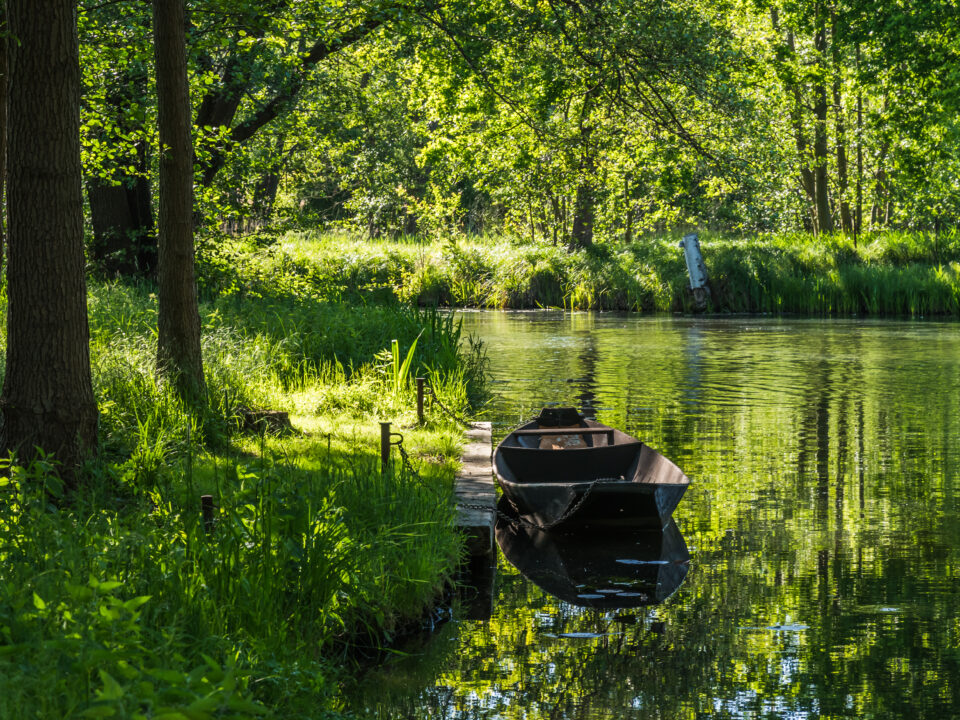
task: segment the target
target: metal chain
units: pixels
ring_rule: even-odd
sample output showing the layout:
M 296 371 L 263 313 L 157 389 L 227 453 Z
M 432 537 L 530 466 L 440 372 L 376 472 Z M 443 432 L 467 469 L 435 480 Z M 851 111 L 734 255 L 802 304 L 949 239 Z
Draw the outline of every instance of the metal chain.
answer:
M 433 403 L 436 403 L 440 408 L 442 412 L 455 421 L 467 428 L 473 428 L 472 423 L 471 423 L 448 408 L 440 399 L 433 385 L 428 380 L 427 385 Z
M 419 473 L 414 468 L 411 460 L 403 445 L 402 435 L 399 440 L 390 443 L 396 446 L 401 456 L 402 462 L 404 466 L 420 486 L 430 491 L 436 496 L 438 500 L 442 499 L 438 490 L 428 485 Z
M 509 515 L 498 508 L 485 505 L 466 503 L 457 503 L 456 507 L 460 509 L 472 509 L 487 512 L 494 512 L 497 517 L 511 524 L 524 526 L 534 530 L 541 530 L 542 528 L 538 525 L 518 516 L 516 517 Z

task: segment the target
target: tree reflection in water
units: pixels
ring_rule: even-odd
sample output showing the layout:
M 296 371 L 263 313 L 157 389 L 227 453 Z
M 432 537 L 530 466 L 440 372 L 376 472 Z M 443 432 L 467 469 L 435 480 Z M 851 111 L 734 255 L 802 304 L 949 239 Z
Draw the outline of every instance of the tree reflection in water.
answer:
M 450 622 L 414 653 L 368 675 L 354 707 L 359 714 L 393 718 L 943 718 L 960 716 L 960 507 L 960 326 L 948 323 L 877 322 L 737 318 L 696 320 L 551 313 L 474 313 L 466 316 L 465 330 L 478 333 L 488 345 L 498 397 L 491 411 L 500 432 L 545 403 L 575 404 L 588 397 L 599 421 L 626 430 L 674 460 L 694 481 L 674 516 L 692 555 L 681 586 L 666 602 L 632 608 L 595 608 L 551 596 L 543 576 L 527 577 L 501 559 L 494 615 L 489 622 Z M 598 591 L 588 578 L 543 557 L 540 563 L 574 576 L 574 584 Z

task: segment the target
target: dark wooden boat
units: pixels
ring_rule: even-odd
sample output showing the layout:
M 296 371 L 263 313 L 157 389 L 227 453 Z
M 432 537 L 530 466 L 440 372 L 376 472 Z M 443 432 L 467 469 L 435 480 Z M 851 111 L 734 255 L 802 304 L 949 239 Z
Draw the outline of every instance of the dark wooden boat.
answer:
M 611 528 L 622 529 L 665 528 L 690 481 L 675 464 L 645 444 L 621 431 L 585 418 L 573 408 L 544 408 L 536 419 L 512 431 L 497 447 L 494 454 L 494 467 L 503 494 L 521 518 L 541 529 Z
M 502 513 L 496 524 L 496 539 L 506 559 L 525 576 L 547 593 L 575 605 L 603 610 L 640 607 L 663 602 L 681 586 L 687 574 L 690 556 L 686 543 L 675 522 L 671 520 L 663 531 L 657 530 L 608 533 L 589 531 L 578 533 L 543 532 L 504 518 L 511 512 L 502 498 L 498 507 Z

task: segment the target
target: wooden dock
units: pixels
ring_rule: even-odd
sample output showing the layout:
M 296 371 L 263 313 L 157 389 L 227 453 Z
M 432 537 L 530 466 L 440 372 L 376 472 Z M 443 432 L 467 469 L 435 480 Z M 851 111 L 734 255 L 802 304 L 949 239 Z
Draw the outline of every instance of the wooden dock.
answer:
M 494 534 L 496 494 L 492 468 L 491 422 L 474 422 L 471 429 L 466 432 L 467 443 L 462 454 L 462 468 L 456 480 L 455 495 L 459 505 L 457 526 L 466 535 L 468 552 L 471 558 L 495 558 L 495 543 Z

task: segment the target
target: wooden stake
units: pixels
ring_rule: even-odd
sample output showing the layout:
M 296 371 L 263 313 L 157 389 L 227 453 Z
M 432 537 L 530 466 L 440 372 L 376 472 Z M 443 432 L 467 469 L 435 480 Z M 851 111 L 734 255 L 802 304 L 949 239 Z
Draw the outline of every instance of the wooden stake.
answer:
M 417 397 L 417 407 L 418 421 L 422 426 L 425 422 L 424 411 L 424 402 L 425 378 L 421 377 L 416 377 Z
M 213 496 L 208 494 L 201 496 L 201 508 L 204 526 L 204 528 L 207 533 L 212 533 L 214 526 L 214 513 Z

